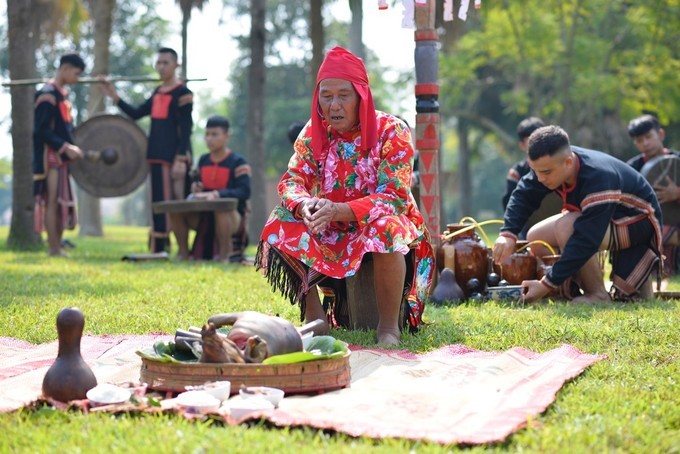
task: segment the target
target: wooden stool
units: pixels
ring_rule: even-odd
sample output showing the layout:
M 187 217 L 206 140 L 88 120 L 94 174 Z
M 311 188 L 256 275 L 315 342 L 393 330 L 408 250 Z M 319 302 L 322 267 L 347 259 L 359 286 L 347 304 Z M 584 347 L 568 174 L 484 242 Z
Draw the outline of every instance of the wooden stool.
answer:
M 372 255 L 369 253 L 364 256 L 361 266 L 356 274 L 345 278 L 345 282 L 347 294 L 347 305 L 349 316 L 349 329 L 373 330 L 377 328 L 379 319 L 374 284 L 374 275 Z M 403 329 L 407 322 L 405 315 L 405 310 L 408 306 L 405 296 L 400 307 L 399 324 L 400 329 Z

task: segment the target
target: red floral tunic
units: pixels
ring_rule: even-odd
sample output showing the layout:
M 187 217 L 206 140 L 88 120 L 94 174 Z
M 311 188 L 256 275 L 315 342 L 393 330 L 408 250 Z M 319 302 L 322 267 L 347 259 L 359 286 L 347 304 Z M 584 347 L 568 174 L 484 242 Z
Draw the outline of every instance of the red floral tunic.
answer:
M 378 129 L 378 145 L 369 151 L 360 150 L 360 128 L 342 134 L 329 127 L 329 145 L 317 163 L 313 158 L 310 122 L 305 126 L 304 133 L 294 144 L 295 153 L 289 162 L 288 169 L 279 182 L 278 190 L 282 203 L 270 215 L 261 236 L 262 257 L 267 257 L 268 248 L 273 247 L 305 264 L 324 275 L 336 278 L 343 278 L 355 274 L 365 253 L 370 252 L 382 253 L 399 252 L 405 255 L 411 248 L 415 250 L 415 269 L 409 297 L 412 315 L 420 322 L 426 292 L 431 283 L 434 260 L 429 234 L 410 190 L 410 183 L 414 153 L 409 129 L 394 116 L 376 110 Z M 327 198 L 335 202 L 346 202 L 357 218 L 357 222 L 333 222 L 322 233 L 314 234 L 294 215 L 297 205 L 304 199 L 311 197 Z

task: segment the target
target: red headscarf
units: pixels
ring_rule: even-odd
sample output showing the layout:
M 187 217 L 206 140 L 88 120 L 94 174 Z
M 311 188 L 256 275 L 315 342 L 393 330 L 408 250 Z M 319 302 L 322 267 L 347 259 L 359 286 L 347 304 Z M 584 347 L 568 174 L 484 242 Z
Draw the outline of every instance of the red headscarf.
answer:
M 361 127 L 361 147 L 368 150 L 377 144 L 377 124 L 374 103 L 369 85 L 368 76 L 363 61 L 342 47 L 334 47 L 327 54 L 318 71 L 316 87 L 313 97 L 311 109 L 312 127 L 312 146 L 314 158 L 317 159 L 321 156 L 322 150 L 328 146 L 327 125 L 324 121 L 319 110 L 319 84 L 322 80 L 331 78 L 349 80 L 360 97 L 359 110 L 359 120 Z

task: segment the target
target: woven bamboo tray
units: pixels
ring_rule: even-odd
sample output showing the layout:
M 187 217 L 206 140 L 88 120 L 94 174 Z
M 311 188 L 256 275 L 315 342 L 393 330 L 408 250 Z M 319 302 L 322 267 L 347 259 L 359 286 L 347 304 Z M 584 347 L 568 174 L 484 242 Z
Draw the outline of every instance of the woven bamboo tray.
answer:
M 176 364 L 159 362 L 142 358 L 141 381 L 146 382 L 151 389 L 162 391 L 184 392 L 186 386 L 195 386 L 208 382 L 226 380 L 231 381 L 231 393 L 237 393 L 241 385 L 250 386 L 268 386 L 282 389 L 288 394 L 322 392 L 343 388 L 349 385 L 351 377 L 349 359 L 351 352 L 347 352 L 343 357 L 292 364 L 273 364 L 189 363 Z

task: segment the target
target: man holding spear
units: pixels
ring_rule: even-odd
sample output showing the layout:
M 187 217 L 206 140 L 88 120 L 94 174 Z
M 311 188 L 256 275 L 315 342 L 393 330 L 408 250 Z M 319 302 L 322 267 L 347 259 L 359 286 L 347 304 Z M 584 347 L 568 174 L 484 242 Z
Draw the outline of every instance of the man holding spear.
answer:
M 189 180 L 188 173 L 192 163 L 191 144 L 193 94 L 176 75 L 176 70 L 179 66 L 177 53 L 171 48 L 162 48 L 158 50 L 155 66 L 162 83 L 143 104 L 135 107 L 130 105 L 120 98 L 110 80 L 104 79 L 103 90 L 123 112 L 135 120 L 150 115 L 151 119 L 147 153 L 147 160 L 150 166 L 152 202 L 183 199 L 188 191 Z M 168 250 L 170 245 L 169 232 L 171 228 L 168 214 L 154 214 L 152 220 L 152 230 L 150 240 L 150 251 L 157 252 Z

